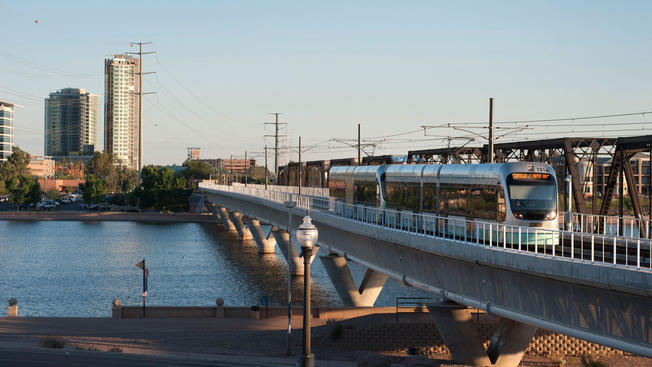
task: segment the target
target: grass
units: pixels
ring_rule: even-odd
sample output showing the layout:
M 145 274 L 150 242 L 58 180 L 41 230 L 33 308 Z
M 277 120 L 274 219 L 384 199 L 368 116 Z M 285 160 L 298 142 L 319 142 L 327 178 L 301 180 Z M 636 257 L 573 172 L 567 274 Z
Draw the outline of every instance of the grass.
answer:
M 65 344 L 65 340 L 61 337 L 55 336 L 50 336 L 43 338 L 41 341 L 41 346 L 47 348 L 53 348 L 60 349 L 64 348 Z

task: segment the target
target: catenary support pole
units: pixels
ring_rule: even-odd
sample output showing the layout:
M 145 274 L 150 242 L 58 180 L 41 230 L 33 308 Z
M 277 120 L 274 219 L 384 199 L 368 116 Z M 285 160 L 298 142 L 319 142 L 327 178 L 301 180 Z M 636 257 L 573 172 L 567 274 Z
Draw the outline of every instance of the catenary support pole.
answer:
M 493 105 L 494 99 L 490 97 L 489 104 L 489 149 L 488 153 L 489 159 L 488 158 L 489 163 L 494 163 L 494 137 L 493 114 Z
M 358 141 L 357 145 L 358 161 L 358 165 L 362 165 L 361 158 L 361 126 L 359 123 L 357 126 L 358 129 L 357 134 L 357 141 Z
M 264 177 L 265 183 L 264 181 L 265 189 L 266 191 L 268 188 L 268 148 L 266 144 L 265 146 L 265 151 L 264 149 L 265 159 L 265 170 Z

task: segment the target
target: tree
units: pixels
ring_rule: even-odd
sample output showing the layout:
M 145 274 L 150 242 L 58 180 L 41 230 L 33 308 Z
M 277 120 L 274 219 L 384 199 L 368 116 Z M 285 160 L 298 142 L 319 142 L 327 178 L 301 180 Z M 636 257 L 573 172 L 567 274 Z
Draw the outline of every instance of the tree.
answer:
M 84 202 L 87 204 L 94 204 L 99 203 L 104 201 L 104 198 L 108 191 L 107 190 L 105 181 L 91 174 L 86 175 L 86 182 L 79 186 L 82 193 Z
M 103 180 L 107 192 L 115 192 L 117 189 L 117 173 L 115 164 L 115 160 L 112 154 L 104 152 L 95 152 L 93 157 L 86 167 L 86 176 L 91 175 L 98 179 Z
M 130 169 L 125 166 L 120 166 L 116 168 L 118 186 L 115 191 L 124 192 L 129 192 L 133 190 L 136 186 L 138 182 L 138 172 L 134 169 Z
M 188 180 L 193 179 L 209 179 L 210 175 L 213 171 L 212 167 L 209 163 L 195 160 L 186 160 L 182 165 L 186 168 L 181 172 Z
M 46 192 L 46 197 L 51 200 L 54 200 L 58 199 L 60 195 L 58 190 L 54 188 L 50 189 Z
M 144 167 L 141 172 L 141 185 L 138 190 L 137 194 L 141 199 L 141 207 L 146 208 L 153 208 L 157 210 L 163 210 L 182 211 L 187 210 L 188 204 L 188 200 L 191 190 L 186 189 L 187 182 L 184 176 L 174 172 L 171 168 L 158 166 L 149 165 Z
M 23 205 L 31 203 L 35 203 L 41 200 L 40 186 L 36 177 L 25 175 L 17 176 L 13 176 L 7 179 L 5 183 L 7 189 L 11 195 L 11 202 L 15 205 Z
M 31 155 L 28 153 L 22 150 L 17 146 L 13 146 L 12 154 L 8 157 L 5 167 L 4 166 L 5 170 L 12 175 L 19 176 L 26 175 L 30 172 L 27 167 L 31 159 Z

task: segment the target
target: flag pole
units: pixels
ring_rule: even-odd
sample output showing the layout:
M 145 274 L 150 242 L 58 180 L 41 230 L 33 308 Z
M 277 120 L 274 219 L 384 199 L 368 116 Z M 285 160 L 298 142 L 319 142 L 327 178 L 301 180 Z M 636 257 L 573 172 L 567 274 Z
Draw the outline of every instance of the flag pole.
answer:
M 145 259 L 143 259 L 143 269 L 142 267 L 143 273 L 143 318 L 146 318 L 146 303 L 147 289 L 147 285 Z

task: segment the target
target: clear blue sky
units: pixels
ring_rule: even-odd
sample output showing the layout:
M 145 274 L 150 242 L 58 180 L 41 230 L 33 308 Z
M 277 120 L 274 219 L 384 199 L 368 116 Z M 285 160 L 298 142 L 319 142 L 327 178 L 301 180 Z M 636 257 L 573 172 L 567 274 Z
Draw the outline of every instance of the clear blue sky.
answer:
M 106 55 L 136 50 L 128 46 L 130 41 L 151 41 L 157 55 L 146 56 L 145 69 L 159 74 L 146 77 L 145 89 L 159 94 L 145 97 L 145 163 L 179 163 L 184 160 L 187 146 L 201 146 L 203 158 L 244 154 L 244 149 L 260 153 L 266 141 L 262 135 L 271 133 L 262 123 L 273 120 L 267 113 L 281 111 L 293 146 L 301 135 L 305 146 L 332 138 L 356 138 L 356 123 L 362 123 L 363 137 L 379 136 L 419 129 L 419 125 L 445 122 L 486 121 L 489 97 L 496 97 L 496 120 L 530 119 L 620 113 L 652 110 L 652 50 L 651 1 L 506 1 L 502 2 L 382 1 L 122 1 L 97 2 L 79 1 L 0 1 L 0 38 L 4 54 L 0 54 L 0 98 L 26 106 L 16 111 L 16 144 L 37 155 L 43 152 L 43 99 L 51 92 L 64 87 L 82 87 L 103 97 L 103 61 Z M 376 153 L 406 154 L 408 148 L 443 147 L 444 141 L 407 141 L 392 139 L 377 148 Z M 305 152 L 306 159 L 355 156 L 355 149 L 343 150 L 341 144 L 333 143 Z M 29 67 L 6 55 L 48 67 Z M 545 138 L 541 130 L 532 131 L 528 138 Z M 399 138 L 423 140 L 423 133 Z M 432 134 L 461 134 L 444 129 Z

